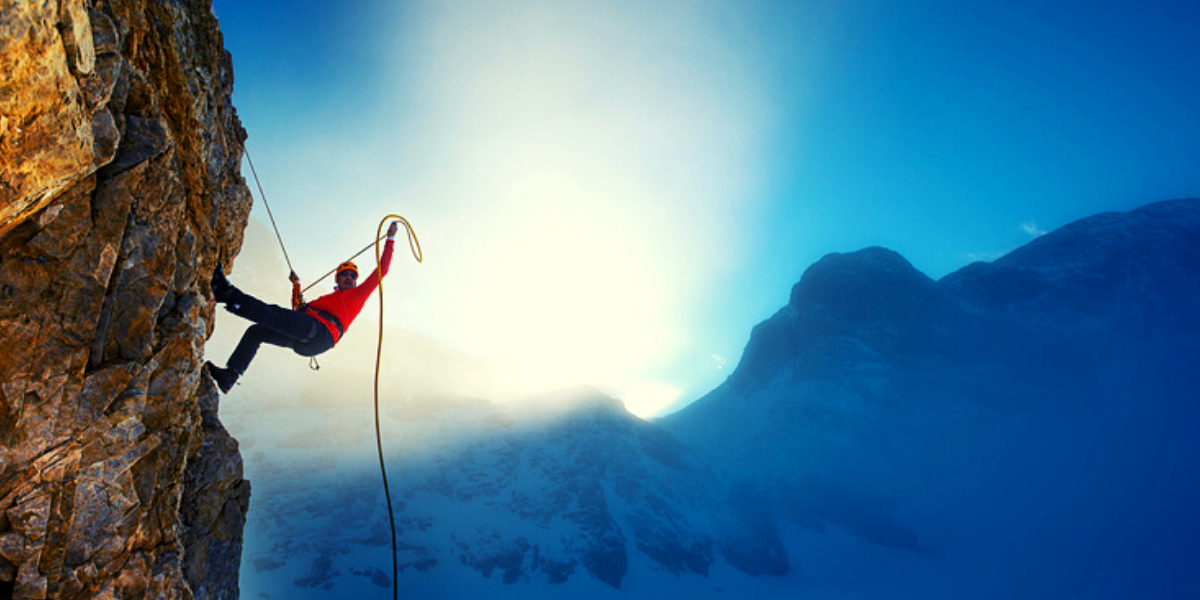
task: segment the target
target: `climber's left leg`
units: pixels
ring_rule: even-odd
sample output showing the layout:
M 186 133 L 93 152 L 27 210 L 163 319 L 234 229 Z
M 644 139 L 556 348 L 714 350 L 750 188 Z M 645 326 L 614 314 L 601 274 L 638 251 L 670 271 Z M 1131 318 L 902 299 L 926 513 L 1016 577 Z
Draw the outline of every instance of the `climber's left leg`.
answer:
M 219 265 L 213 274 L 212 285 L 214 297 L 220 303 L 224 303 L 230 312 L 301 342 L 307 342 L 313 340 L 319 328 L 323 328 L 322 324 L 307 314 L 267 303 L 241 291 L 226 280 Z

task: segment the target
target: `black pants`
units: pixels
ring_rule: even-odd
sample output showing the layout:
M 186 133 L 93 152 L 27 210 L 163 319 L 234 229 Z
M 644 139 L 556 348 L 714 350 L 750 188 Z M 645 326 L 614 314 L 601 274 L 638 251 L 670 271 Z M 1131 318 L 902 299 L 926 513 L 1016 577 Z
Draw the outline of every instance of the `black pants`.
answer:
M 335 344 L 331 333 L 320 321 L 305 313 L 265 303 L 236 289 L 235 297 L 226 303 L 226 308 L 231 312 L 255 323 L 246 330 L 227 363 L 227 367 L 243 375 L 263 343 L 288 348 L 302 356 L 316 356 L 332 348 Z

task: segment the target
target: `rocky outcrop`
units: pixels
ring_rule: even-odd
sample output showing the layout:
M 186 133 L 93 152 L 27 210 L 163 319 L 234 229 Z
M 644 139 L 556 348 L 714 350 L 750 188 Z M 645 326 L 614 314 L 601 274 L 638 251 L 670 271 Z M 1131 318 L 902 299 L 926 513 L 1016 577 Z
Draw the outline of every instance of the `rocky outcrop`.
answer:
M 236 598 L 240 531 L 249 495 L 236 445 L 215 418 L 216 392 L 201 373 L 203 346 L 212 329 L 213 307 L 205 277 L 218 261 L 230 261 L 240 248 L 251 199 L 238 170 L 244 132 L 230 103 L 233 70 L 209 4 L 203 1 L 101 0 L 0 1 L 0 60 L 6 67 L 0 90 L 0 369 L 0 598 Z

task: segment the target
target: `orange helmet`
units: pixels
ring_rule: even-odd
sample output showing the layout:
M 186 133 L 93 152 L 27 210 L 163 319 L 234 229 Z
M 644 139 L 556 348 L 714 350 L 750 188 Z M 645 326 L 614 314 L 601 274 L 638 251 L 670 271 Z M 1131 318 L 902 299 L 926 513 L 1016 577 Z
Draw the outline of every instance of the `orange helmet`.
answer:
M 358 272 L 358 268 L 353 262 L 347 261 L 340 264 L 337 269 L 337 274 L 340 275 L 344 271 L 350 271 L 354 273 L 357 278 Z

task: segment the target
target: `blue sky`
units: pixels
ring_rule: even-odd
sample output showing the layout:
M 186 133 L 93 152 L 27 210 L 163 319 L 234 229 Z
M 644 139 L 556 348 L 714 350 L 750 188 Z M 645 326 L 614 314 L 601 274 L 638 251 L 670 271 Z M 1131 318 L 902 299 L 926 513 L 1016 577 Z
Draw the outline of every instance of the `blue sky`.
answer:
M 248 144 L 297 269 L 309 281 L 367 242 L 380 216 L 399 211 L 416 226 L 427 255 L 422 266 L 398 254 L 400 291 L 389 297 L 389 321 L 473 353 L 494 358 L 529 386 L 585 381 L 619 394 L 636 413 L 649 416 L 705 394 L 730 372 L 753 326 L 782 306 L 805 268 L 825 254 L 881 245 L 894 249 L 935 279 L 975 260 L 993 259 L 1041 233 L 1087 215 L 1200 192 L 1200 5 L 1194 2 L 985 2 L 916 1 L 816 2 L 671 1 L 265 2 L 216 1 L 213 6 L 236 66 L 235 103 L 249 135 Z

